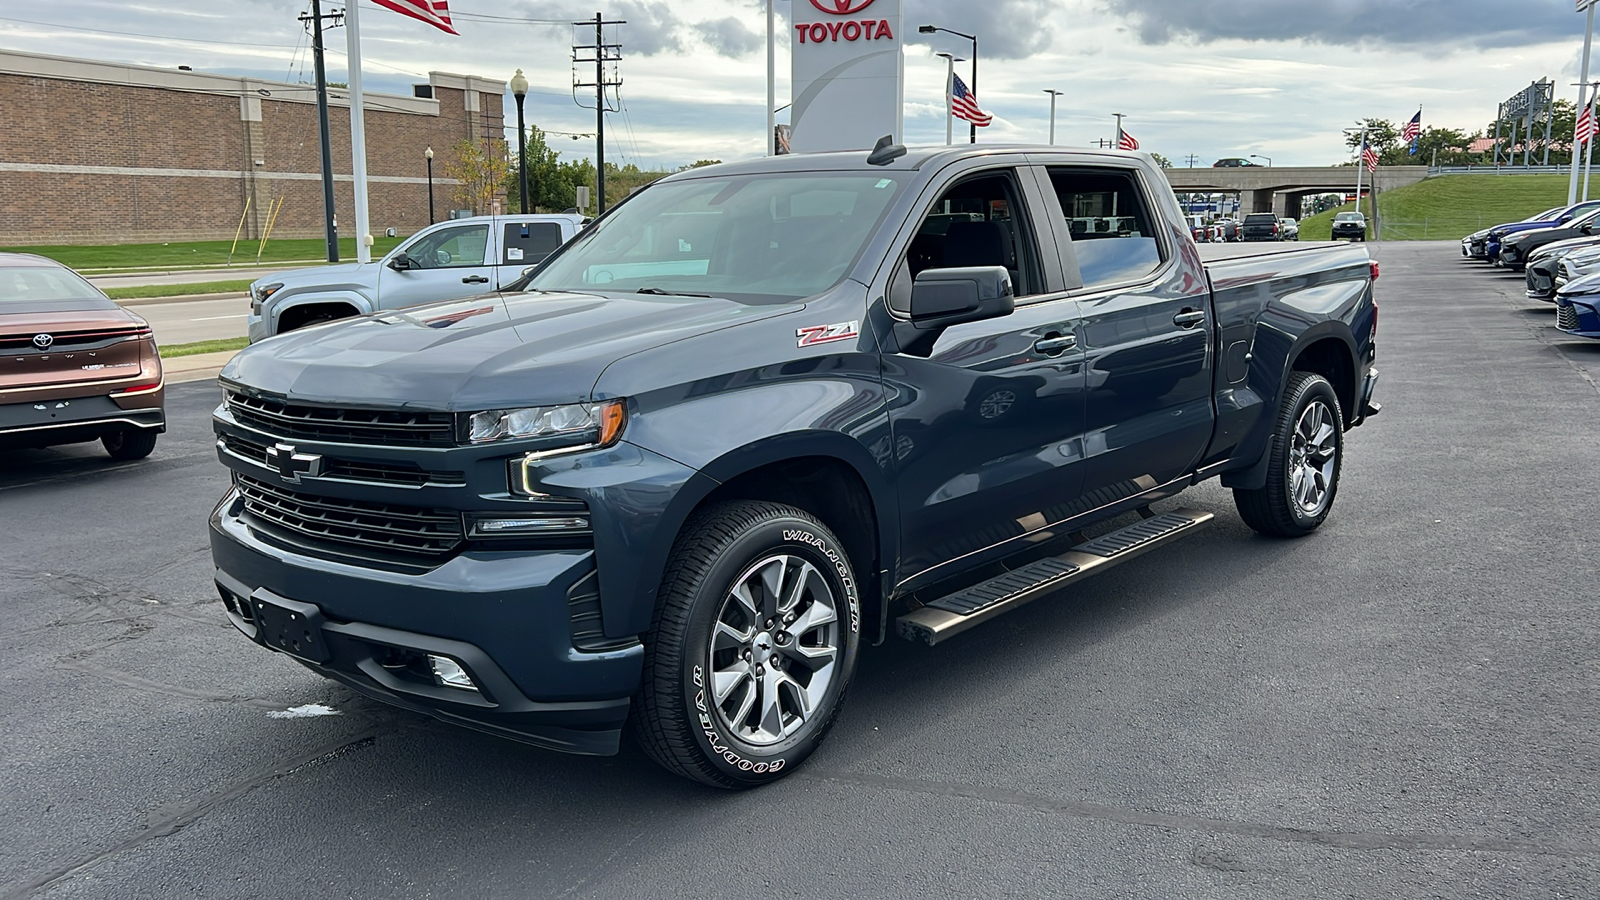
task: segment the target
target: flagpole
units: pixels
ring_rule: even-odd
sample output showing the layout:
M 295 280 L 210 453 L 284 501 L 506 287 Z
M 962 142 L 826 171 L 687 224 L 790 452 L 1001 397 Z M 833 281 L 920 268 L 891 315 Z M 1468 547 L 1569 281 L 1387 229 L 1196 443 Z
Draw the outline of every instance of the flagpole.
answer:
M 1591 136 L 1585 144 L 1585 153 L 1583 197 L 1584 202 L 1589 199 L 1589 190 L 1593 153 L 1594 129 L 1591 127 Z M 1593 117 L 1597 98 L 1594 91 L 1590 91 L 1590 104 L 1591 120 Z M 1576 171 L 1576 159 L 1574 158 L 1573 167 Z
M 351 0 L 345 4 L 345 25 L 347 38 L 348 82 L 350 97 L 350 128 L 352 147 L 352 170 L 356 232 L 356 252 L 358 263 L 371 263 L 371 238 L 369 230 L 366 160 L 364 133 L 364 110 L 360 61 L 360 37 L 358 16 L 359 0 Z
M 1591 51 L 1595 14 L 1595 1 L 1590 0 L 1587 11 L 1586 22 L 1586 31 L 1581 63 L 1580 94 L 1577 109 L 1582 110 L 1591 105 L 1592 101 L 1589 91 L 1589 78 Z M 1578 185 L 1577 147 L 1574 139 L 1569 186 L 1568 205 L 1573 205 L 1576 201 Z
M 775 56 L 776 52 L 775 5 L 776 0 L 766 0 L 767 49 L 767 120 L 766 124 L 767 136 L 766 140 L 768 156 L 775 156 L 777 151 L 775 99 Z
M 1124 114 L 1118 113 L 1114 113 L 1116 120 L 1116 149 L 1121 149 L 1122 140 L 1123 136 L 1122 121 Z
M 1365 154 L 1367 141 L 1367 124 L 1364 120 L 1362 124 L 1361 138 L 1357 154 L 1357 170 L 1358 178 L 1356 188 L 1355 209 L 1357 213 L 1362 213 L 1362 190 L 1364 171 L 1366 164 Z

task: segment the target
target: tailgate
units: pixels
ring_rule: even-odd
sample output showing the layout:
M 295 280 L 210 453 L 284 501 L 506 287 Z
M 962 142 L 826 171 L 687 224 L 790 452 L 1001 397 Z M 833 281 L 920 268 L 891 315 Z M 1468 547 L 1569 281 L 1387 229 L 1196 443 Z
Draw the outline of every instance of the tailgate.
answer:
M 0 333 L 0 396 L 11 390 L 49 386 L 68 388 L 136 377 L 140 374 L 144 349 L 149 345 L 149 328 L 130 324 L 91 324 L 20 331 L 13 325 Z

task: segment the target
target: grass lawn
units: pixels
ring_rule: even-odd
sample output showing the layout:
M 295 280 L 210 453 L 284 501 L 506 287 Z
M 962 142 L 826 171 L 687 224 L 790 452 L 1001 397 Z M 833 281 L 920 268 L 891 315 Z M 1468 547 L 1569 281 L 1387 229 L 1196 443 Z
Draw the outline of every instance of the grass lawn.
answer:
M 248 290 L 251 280 L 220 281 L 158 285 L 148 285 L 106 289 L 105 293 L 113 300 L 121 300 L 184 296 L 219 293 L 242 293 Z
M 202 341 L 160 347 L 160 356 L 165 359 L 223 351 L 236 351 L 248 346 L 250 340 L 246 337 Z
M 0 251 L 32 253 L 53 259 L 77 270 L 104 269 L 126 269 L 177 266 L 228 266 L 232 240 L 214 241 L 100 245 L 84 246 L 59 245 L 0 247 Z M 325 259 L 326 243 L 321 239 L 268 240 L 261 258 L 261 263 Z M 255 266 L 258 246 L 255 240 L 241 240 L 233 254 L 232 266 Z M 376 237 L 373 258 L 381 257 L 405 238 Z M 340 240 L 341 261 L 354 261 L 356 253 L 355 239 L 349 238 Z
M 1379 194 L 1383 240 L 1455 240 L 1492 225 L 1518 220 L 1565 203 L 1569 181 L 1567 175 L 1438 175 L 1416 184 Z M 1351 204 L 1304 219 L 1300 224 L 1301 240 L 1329 240 L 1332 219 L 1337 212 L 1355 209 Z M 1370 199 L 1363 207 L 1370 214 Z

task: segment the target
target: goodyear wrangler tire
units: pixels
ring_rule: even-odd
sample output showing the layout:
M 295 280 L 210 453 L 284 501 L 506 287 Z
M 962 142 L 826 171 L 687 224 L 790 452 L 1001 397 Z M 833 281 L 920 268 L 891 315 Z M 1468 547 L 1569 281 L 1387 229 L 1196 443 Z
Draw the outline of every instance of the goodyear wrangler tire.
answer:
M 645 642 L 645 668 L 635 732 L 647 753 L 669 771 L 719 788 L 742 789 L 776 781 L 815 751 L 836 718 L 855 666 L 859 643 L 861 605 L 856 578 L 841 543 L 824 524 L 801 510 L 770 502 L 736 500 L 696 513 L 679 537 L 668 564 L 653 622 Z

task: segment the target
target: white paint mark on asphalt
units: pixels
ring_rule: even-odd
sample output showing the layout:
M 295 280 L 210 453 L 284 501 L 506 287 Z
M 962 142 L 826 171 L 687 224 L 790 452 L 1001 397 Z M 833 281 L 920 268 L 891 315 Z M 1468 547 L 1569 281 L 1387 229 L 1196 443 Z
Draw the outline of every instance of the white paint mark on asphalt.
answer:
M 192 318 L 188 321 L 196 322 L 229 319 L 246 318 L 248 314 L 238 314 L 234 315 L 228 315 Z
M 285 719 L 305 718 L 334 715 L 338 715 L 339 711 L 320 703 L 312 703 L 280 711 L 272 711 L 267 714 L 272 718 Z

